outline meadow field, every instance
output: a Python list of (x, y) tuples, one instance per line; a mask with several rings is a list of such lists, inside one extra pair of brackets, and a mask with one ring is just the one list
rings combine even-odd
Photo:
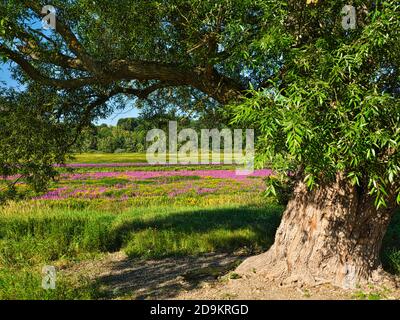
[[(111, 257), (117, 257), (120, 264), (132, 261), (139, 266), (153, 265), (142, 278), (151, 280), (154, 267), (163, 262), (169, 267), (158, 271), (198, 279), (209, 278), (218, 279), (227, 275), (234, 278), (232, 271), (240, 260), (247, 256), (264, 251), (273, 243), (274, 235), (284, 209), (275, 199), (264, 195), (264, 179), (273, 173), (267, 169), (256, 170), (251, 176), (237, 176), (233, 166), (217, 164), (211, 165), (147, 165), (144, 154), (81, 154), (65, 166), (56, 166), (61, 174), (45, 194), (29, 194), (27, 199), (5, 203), (0, 210), (0, 299), (115, 299), (152, 298), (161, 285), (156, 281), (151, 284), (153, 293), (139, 295), (135, 286), (126, 285), (130, 277), (125, 275), (123, 288), (114, 285), (116, 278), (99, 277), (95, 270)], [(400, 273), (400, 219), (396, 217), (386, 235), (382, 259), (387, 270), (396, 274)], [(41, 287), (42, 269), (46, 264), (57, 268), (57, 284), (55, 290), (45, 290)], [(222, 258), (228, 263), (220, 265), (211, 262)], [(179, 271), (183, 261), (188, 267), (184, 273)], [(24, 190), (23, 181), (17, 187)]]

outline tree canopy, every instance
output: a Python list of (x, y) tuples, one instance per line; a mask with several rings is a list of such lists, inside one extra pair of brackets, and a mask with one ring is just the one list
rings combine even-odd
[[(400, 202), (400, 186), (398, 178), (400, 173), (400, 34), (400, 3), (393, 1), (362, 1), (354, 3), (358, 7), (357, 29), (345, 31), (335, 13), (339, 11), (341, 3), (332, 1), (316, 1), (314, 8), (318, 8), (318, 13), (311, 8), (302, 13), (304, 26), (298, 36), (291, 30), (277, 24), (273, 35), (267, 33), (258, 45), (267, 52), (275, 50), (281, 54), (281, 66), (278, 73), (270, 78), (270, 88), (266, 90), (253, 90), (250, 98), (234, 109), (234, 116), (237, 121), (254, 125), (260, 129), (259, 149), (262, 162), (267, 162), (286, 177), (288, 172), (299, 172), (310, 187), (334, 179), (338, 172), (344, 172), (348, 178), (364, 192), (369, 192), (375, 197), (377, 207), (382, 206), (397, 193), (397, 201)], [(282, 180), (271, 180), (270, 191), (275, 192), (274, 186)], [(281, 21), (291, 13), (282, 12)], [(283, 44), (275, 39), (286, 39), (289, 43)]]
[(263, 17), (259, 12), (262, 1), (134, 1), (124, 0), (111, 3), (107, 1), (84, 1), (53, 1), (54, 5), (57, 9), (56, 31), (48, 33), (32, 28), (32, 22), (42, 18), (41, 10), (46, 1), (5, 1), (1, 8), (5, 15), (2, 19), (3, 34), (0, 52), (4, 56), (18, 64), (28, 77), (45, 85), (64, 90), (85, 90), (89, 93), (101, 94), (110, 98), (119, 94), (135, 95), (141, 98), (146, 98), (155, 91), (170, 87), (192, 87), (209, 95), (219, 102), (225, 103), (240, 93), (245, 86), (240, 80), (241, 69), (237, 59), (245, 61), (240, 55), (242, 51), (252, 39)]

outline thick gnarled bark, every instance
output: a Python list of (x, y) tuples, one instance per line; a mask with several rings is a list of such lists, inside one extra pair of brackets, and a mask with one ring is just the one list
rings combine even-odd
[(291, 284), (296, 283), (310, 285), (315, 285), (319, 283), (330, 283), (345, 288), (355, 288), (357, 285), (376, 280), (383, 274), (379, 256), (382, 240), (392, 216), (396, 209), (396, 203), (393, 196), (386, 208), (376, 209), (373, 199), (366, 191), (351, 185), (339, 174), (336, 181), (310, 192), (302, 181), (297, 183), (294, 194), (285, 211), (273, 245), (266, 253), (246, 259), (236, 270), (241, 273), (252, 272), (260, 273), (275, 279), (281, 279), (283, 284)]

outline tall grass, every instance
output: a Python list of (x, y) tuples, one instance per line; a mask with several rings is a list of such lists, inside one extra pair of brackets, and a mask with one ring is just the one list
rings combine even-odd
[[(146, 153), (120, 153), (116, 154), (108, 153), (83, 153), (79, 154), (75, 154), (73, 159), (69, 162), (76, 163), (130, 163), (128, 162), (137, 163), (142, 163), (147, 162)], [(208, 158), (211, 163), (213, 160), (213, 156), (220, 159), (220, 162), (223, 162), (225, 158), (225, 154), (217, 152), (208, 152)], [(193, 156), (189, 159), (196, 162), (200, 163), (202, 158), (202, 154), (200, 151), (197, 156)], [(176, 154), (167, 154), (166, 159), (168, 160), (172, 157), (179, 159), (180, 155)], [(227, 163), (228, 160), (232, 161), (238, 157), (233, 154), (226, 157)]]
[(130, 163), (128, 162), (136, 163), (140, 163), (147, 162), (145, 153), (122, 153), (118, 154), (102, 153), (83, 153), (81, 154), (75, 154), (71, 162), (74, 163)]
[(0, 268), (0, 300), (74, 300), (81, 299), (86, 300), (91, 299), (95, 299), (99, 297), (99, 292), (97, 284), (92, 282), (88, 279), (83, 277), (78, 277), (75, 279), (69, 279), (62, 275), (57, 276), (57, 285), (55, 290), (45, 290), (41, 288), (42, 277), (41, 276), (41, 270), (38, 268), (24, 269)]
[(47, 292), (40, 287), (41, 279), (41, 267), (45, 265), (54, 265), (60, 268), (84, 259), (93, 258), (104, 253), (122, 250), (132, 257), (143, 259), (148, 258), (159, 258), (170, 256), (195, 255), (207, 252), (233, 252), (237, 250), (244, 250), (249, 253), (258, 252), (265, 249), (271, 244), (282, 209), (278, 206), (261, 207), (257, 206), (221, 205), (205, 208), (204, 204), (200, 206), (189, 206), (173, 207), (167, 205), (131, 208), (119, 213), (85, 208), (77, 209), (50, 206), (40, 202), (32, 202), (30, 207), (27, 203), (10, 204), (0, 212), (0, 299), (68, 299), (72, 298), (87, 299), (97, 297), (96, 283), (62, 277), (55, 292)]
[(51, 208), (45, 205), (38, 205), (30, 210), (22, 209), (17, 215), (18, 207), (5, 208), (0, 216), (0, 265), (11, 267), (35, 266), (41, 263), (47, 263), (64, 258), (73, 259), (93, 253), (110, 252), (122, 249), (137, 257), (147, 257), (158, 258), (162, 256), (194, 254), (216, 251), (233, 251), (246, 247), (252, 251), (265, 249), (271, 242), (282, 208), (278, 206), (260, 207), (239, 207), (232, 205), (205, 208), (201, 207), (180, 207), (179, 209), (167, 206), (159, 206), (134, 208), (118, 214), (87, 209), (79, 210), (60, 208)]

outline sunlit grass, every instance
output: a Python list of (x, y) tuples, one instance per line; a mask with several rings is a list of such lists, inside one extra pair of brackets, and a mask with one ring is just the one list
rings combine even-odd
[(64, 207), (60, 204), (49, 206), (43, 202), (33, 202), (30, 206), (26, 204), (10, 204), (1, 211), (0, 222), (0, 299), (37, 299), (94, 298), (96, 294), (95, 287), (96, 283), (77, 282), (73, 279), (64, 278), (56, 292), (47, 293), (40, 286), (41, 277), (40, 272), (42, 265), (53, 265), (61, 267), (87, 259), (92, 259), (107, 252), (124, 251), (131, 257), (140, 259), (192, 255), (213, 252), (234, 252), (241, 249), (250, 254), (263, 251), (271, 244), (282, 208), (277, 206), (248, 205), (248, 198), (246, 205), (221, 203), (211, 206), (204, 202), (198, 206), (165, 204), (136, 207), (126, 207), (124, 211), (103, 210), (86, 208), (74, 209)]
[[(90, 163), (94, 164), (99, 163), (147, 163), (147, 157), (146, 153), (119, 153), (115, 154), (103, 153), (85, 153), (81, 154), (75, 154), (73, 159), (69, 163), (81, 163), (85, 164)], [(191, 156), (186, 159), (200, 165), (202, 159), (208, 159), (209, 163), (216, 162), (222, 163), (226, 160), (226, 164), (233, 163), (235, 162), (235, 160), (241, 159), (242, 155), (238, 154), (227, 154), (216, 152), (210, 152), (203, 156), (203, 155), (200, 151), (197, 156)], [(164, 156), (169, 163), (173, 159), (177, 159), (178, 163), (182, 162), (184, 159), (177, 154), (168, 154)], [(164, 155), (160, 154), (160, 159)]]
[(130, 163), (128, 162), (137, 163), (143, 163), (147, 162), (145, 153), (123, 153), (115, 154), (103, 153), (105, 154), (99, 153), (86, 153), (84, 154), (75, 154), (74, 157), (70, 163)]
[(84, 209), (80, 210), (53, 208), (38, 204), (30, 209), (23, 207), (19, 210), (18, 206), (5, 208), (0, 217), (0, 266), (5, 267), (24, 267), (53, 262), (63, 258), (77, 259), (91, 253), (110, 252), (126, 248), (137, 257), (147, 257), (158, 258), (162, 256), (190, 254), (190, 255), (207, 252), (224, 251), (232, 252), (245, 247), (252, 251), (264, 249), (271, 243), (282, 207), (271, 205), (267, 207), (254, 206), (254, 207), (231, 205), (212, 207), (183, 206), (176, 208), (169, 206), (159, 206), (136, 208), (131, 208), (119, 214)]

